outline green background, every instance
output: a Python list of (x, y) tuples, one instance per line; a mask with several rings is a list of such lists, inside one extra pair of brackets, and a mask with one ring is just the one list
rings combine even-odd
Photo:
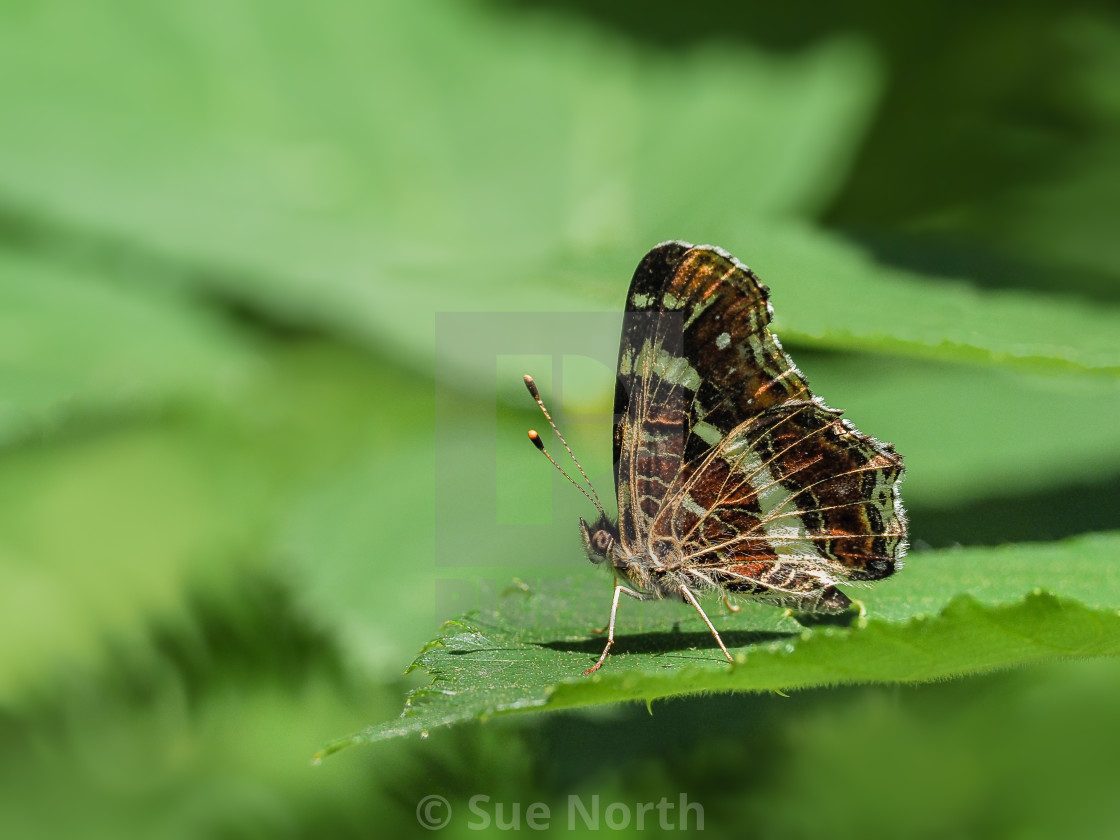
[[(702, 804), (707, 834), (738, 837), (1115, 837), (1118, 660), (1060, 662), (942, 682), (687, 697), (476, 722), (347, 750), (312, 767), (311, 756), (333, 738), (397, 717), (407, 692), (429, 680), (405, 669), (446, 618), (495, 604), (509, 583), (581, 576), (602, 585), (588, 612), (606, 617), (610, 583), (582, 557), (574, 522), (590, 508), (525, 442), (524, 430), (541, 422), (519, 379), (533, 371), (601, 492), (610, 497), (609, 411), (618, 313), (633, 266), (653, 244), (672, 237), (725, 246), (771, 285), (777, 332), (819, 395), (905, 454), (914, 551), (899, 580), (963, 545), (978, 558), (1039, 557), (1034, 569), (1117, 606), (1115, 537), (1096, 538), (1101, 585), (1061, 547), (1005, 548), (1118, 529), (1120, 478), (1120, 16), (1107, 3), (723, 4), (551, 2), (183, 2), (13, 0), (0, 6), (0, 837), (186, 837), (421, 836), (416, 803), (433, 793), (451, 802), (446, 837), (475, 836), (468, 799), (550, 806), (552, 834), (567, 835), (568, 795), (629, 805), (681, 796)], [(625, 603), (619, 620), (636, 628), (645, 605)]]

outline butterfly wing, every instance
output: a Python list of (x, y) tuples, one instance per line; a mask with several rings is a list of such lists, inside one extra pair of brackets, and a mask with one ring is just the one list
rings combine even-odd
[(671, 281), (688, 246), (671, 241), (655, 248), (639, 263), (628, 292), (620, 345), (615, 398), (614, 456), (619, 520), (619, 538), (628, 549), (638, 545), (660, 508), (661, 502), (683, 461), (685, 436), (687, 431), (687, 408), (699, 387), (696, 372), (680, 369), (671, 374), (665, 361), (680, 355), (683, 319), (661, 308), (666, 285)]
[(805, 379), (767, 328), (772, 316), (767, 289), (752, 272), (720, 249), (674, 242), (657, 246), (640, 264), (630, 288), (620, 350), (615, 439), (621, 539), (630, 549), (664, 558), (678, 557), (693, 580), (808, 608), (839, 609), (848, 601), (830, 586), (839, 580), (871, 580), (891, 574), (905, 549), (905, 520), (898, 494), (903, 462), (891, 448), (862, 434), (812, 396)]
[(767, 410), (740, 425), (706, 455), (694, 470), (686, 470), (666, 495), (660, 516), (652, 524), (651, 541), (665, 541), (679, 550), (685, 575), (698, 585), (714, 585), (803, 609), (831, 611), (847, 607), (848, 599), (833, 588), (836, 583), (877, 580), (894, 573), (905, 550), (906, 526), (898, 490), (903, 473), (902, 460), (892, 448), (864, 435), (817, 400), (789, 402)]

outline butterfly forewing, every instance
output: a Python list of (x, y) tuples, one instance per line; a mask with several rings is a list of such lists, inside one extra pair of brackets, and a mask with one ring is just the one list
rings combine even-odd
[(637, 269), (628, 294), (620, 345), (615, 405), (614, 447), (620, 538), (625, 546), (636, 546), (649, 531), (649, 523), (660, 510), (662, 499), (682, 466), (692, 404), (700, 383), (698, 374), (686, 362), (683, 352), (684, 314), (678, 309), (665, 309), (664, 302), (667, 288), (688, 248), (681, 243), (667, 243), (648, 253)]
[(634, 544), (645, 534), (667, 488), (687, 459), (703, 453), (750, 414), (808, 391), (802, 377), (776, 343), (761, 343), (771, 316), (766, 289), (755, 275), (719, 249), (669, 241), (652, 250), (640, 263), (629, 289), (620, 348), (615, 406), (615, 451), (621, 534)]

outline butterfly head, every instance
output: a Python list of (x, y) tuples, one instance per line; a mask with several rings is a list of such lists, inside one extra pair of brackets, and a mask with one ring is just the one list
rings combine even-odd
[(608, 559), (618, 539), (618, 528), (603, 514), (593, 525), (589, 525), (582, 517), (580, 521), (580, 528), (585, 549), (591, 562), (597, 565)]

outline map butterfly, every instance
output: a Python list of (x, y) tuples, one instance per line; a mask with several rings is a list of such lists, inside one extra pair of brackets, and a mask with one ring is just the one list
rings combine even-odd
[(768, 329), (772, 316), (768, 289), (751, 270), (719, 248), (673, 241), (658, 245), (640, 262), (629, 288), (620, 345), (615, 399), (614, 454), (618, 524), (607, 516), (590, 482), (548, 412), (531, 377), (525, 383), (587, 483), (589, 494), (554, 461), (535, 430), (528, 433), (534, 443), (595, 505), (600, 515), (593, 524), (579, 519), (584, 546), (592, 563), (609, 563), (616, 575), (605, 647), (586, 675), (602, 667), (611, 649), (620, 594), (640, 600), (669, 597), (685, 601), (697, 609), (728, 661), (735, 662), (697, 599), (702, 591), (720, 591), (729, 609), (728, 595), (743, 596), (806, 612), (841, 613), (853, 603), (836, 584), (873, 582), (896, 572), (906, 551), (907, 522), (899, 495), (904, 463), (893, 447), (861, 433), (810, 391), (806, 379)]

